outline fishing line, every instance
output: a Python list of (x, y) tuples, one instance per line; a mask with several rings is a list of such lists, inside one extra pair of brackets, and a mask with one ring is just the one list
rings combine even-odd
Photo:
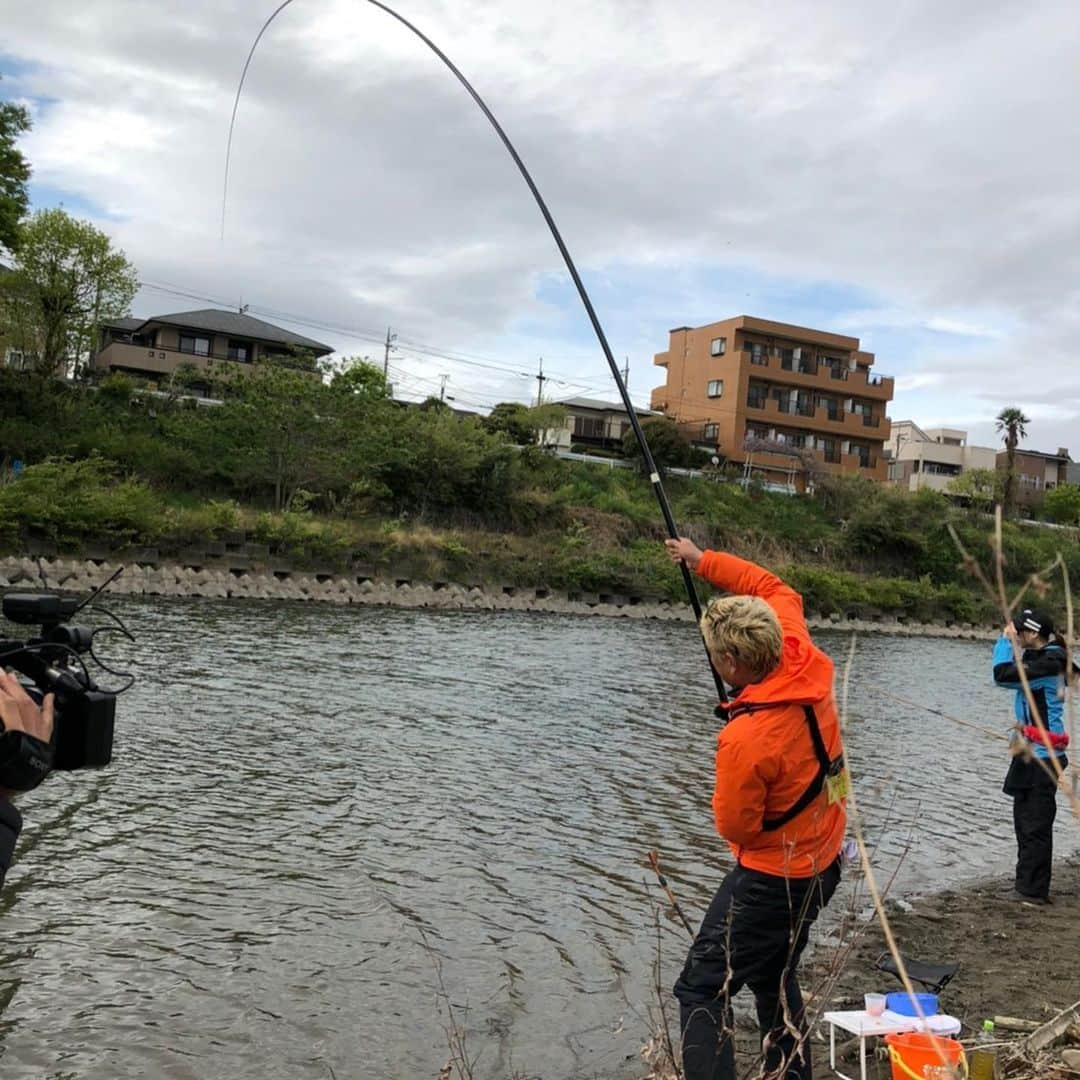
[[(460, 83), (486, 117), (515, 164), (533, 196), (569, 272), (609, 367), (644, 460), (648, 477), (661, 511), (668, 534), (673, 539), (678, 539), (679, 535), (662, 480), (620, 370), (581, 277), (551, 213), (538, 188), (513, 144), (486, 103), (462, 72), (436, 44), (412, 23), (380, 0), (365, 0), (396, 20), (422, 41), (443, 63)], [(231, 149), (240, 99), (248, 70), (259, 43), (273, 21), (294, 0), (283, 0), (261, 27), (246, 58), (237, 89), (229, 125), (222, 197), (221, 237), (224, 241)], [(689, 568), (680, 561), (683, 582), (696, 619), (700, 625), (702, 610)], [(706, 654), (720, 700), (725, 701), (727, 697), (722, 679), (712, 663), (706, 645)]]

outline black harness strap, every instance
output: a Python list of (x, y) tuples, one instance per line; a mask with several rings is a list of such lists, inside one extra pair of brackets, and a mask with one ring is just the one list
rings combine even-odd
[[(820, 729), (819, 723), (813, 706), (804, 703), (803, 708), (818, 764), (818, 771), (799, 799), (786, 811), (777, 817), (763, 820), (763, 832), (775, 831), (788, 823), (809, 806), (822, 793), (827, 777), (840, 773), (844, 767), (843, 754), (834, 759), (829, 758)], [(793, 704), (789, 702), (761, 702), (735, 706), (728, 711), (729, 718), (733, 719), (738, 715)]]

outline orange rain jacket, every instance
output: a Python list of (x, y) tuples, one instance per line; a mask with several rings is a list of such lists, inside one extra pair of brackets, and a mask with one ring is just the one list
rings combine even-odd
[[(731, 555), (706, 550), (697, 566), (697, 574), (728, 593), (757, 596), (766, 601), (777, 614), (784, 635), (781, 665), (761, 681), (744, 687), (728, 705), (736, 714), (719, 734), (716, 756), (716, 784), (712, 802), (717, 831), (727, 840), (738, 863), (746, 868), (789, 878), (809, 877), (825, 869), (840, 854), (847, 817), (842, 800), (830, 805), (824, 790), (802, 812), (774, 831), (763, 831), (763, 820), (777, 818), (796, 804), (820, 770), (803, 706), (814, 707), (827, 753), (833, 759), (843, 751), (833, 691), (834, 666), (830, 658), (813, 644), (806, 624), (800, 595), (773, 575), (754, 564)], [(738, 714), (738, 706), (769, 702), (771, 707)]]

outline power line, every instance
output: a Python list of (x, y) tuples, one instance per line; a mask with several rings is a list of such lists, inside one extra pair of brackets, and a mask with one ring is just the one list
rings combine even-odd
[[(401, 338), (388, 327), (386, 335), (363, 331), (275, 310), (244, 305), (248, 311), (307, 328), (343, 334), (350, 338), (380, 345), (384, 347), (384, 375), (392, 373), (395, 383), (404, 380), (425, 383), (433, 389), (440, 386), (437, 380), (423, 377), (388, 364), (389, 352), (396, 352), (404, 358), (422, 362), (429, 358), (448, 360), (467, 366), (530, 379), (538, 378), (521, 369), (470, 358), (453, 350), (444, 350), (414, 342), (408, 338)], [(154, 291), (228, 308), (239, 307), (238, 303), (219, 297), (208, 296), (171, 283), (143, 281), (141, 287)], [(542, 373), (543, 380), (568, 391), (595, 392), (608, 383), (610, 376), (577, 376), (571, 381)], [(504, 394), (471, 389), (468, 398), (461, 394), (454, 395), (455, 400), (488, 409), (507, 399)], [(410, 353), (404, 353), (394, 342), (399, 340), (410, 346)], [(639, 400), (634, 403), (641, 408), (650, 407)], [(391, 344), (387, 350), (387, 336)]]
[[(350, 327), (312, 317), (254, 305), (249, 305), (251, 312), (305, 327), (344, 335), (349, 338), (385, 346), (385, 333), (379, 329)], [(394, 334), (394, 338), (415, 352), (472, 366), (515, 374), (520, 370), (486, 357), (432, 345)], [(173, 283), (143, 281), (142, 287), (231, 309), (239, 306), (235, 301), (203, 295), (194, 290)], [(584, 377), (563, 372), (553, 372), (550, 377), (569, 381), (579, 386), (583, 381), (606, 381), (610, 376)]]
[[(298, 326), (342, 335), (349, 339), (381, 346), (384, 350), (384, 367), (388, 369), (388, 352), (396, 350), (401, 356), (421, 362), (430, 358), (445, 360), (482, 370), (532, 379), (537, 377), (519, 367), (513, 367), (471, 354), (438, 347), (398, 335), (388, 328), (386, 332), (345, 326), (316, 318), (278, 310), (248, 305), (249, 312)], [(572, 392), (598, 392), (602, 387), (606, 389), (611, 375), (595, 376), (569, 375), (549, 370), (543, 378), (564, 390)], [(171, 282), (143, 281), (141, 286), (150, 290), (227, 308), (237, 308), (238, 304), (231, 300), (206, 295)], [(408, 347), (411, 357), (404, 353), (395, 341)], [(639, 400), (634, 403), (640, 407), (648, 407)], [(493, 400), (506, 400), (492, 393)], [(391, 341), (387, 351), (387, 336)]]

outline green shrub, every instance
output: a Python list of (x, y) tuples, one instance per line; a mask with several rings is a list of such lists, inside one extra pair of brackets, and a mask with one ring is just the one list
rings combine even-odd
[(115, 464), (96, 455), (77, 461), (65, 458), (54, 458), (26, 467), (18, 479), (0, 487), (0, 531), (10, 541), (21, 532), (55, 541), (62, 547), (72, 547), (82, 540), (108, 537), (111, 541), (150, 542), (157, 538), (165, 523), (164, 507), (159, 497), (140, 480), (121, 477)]

